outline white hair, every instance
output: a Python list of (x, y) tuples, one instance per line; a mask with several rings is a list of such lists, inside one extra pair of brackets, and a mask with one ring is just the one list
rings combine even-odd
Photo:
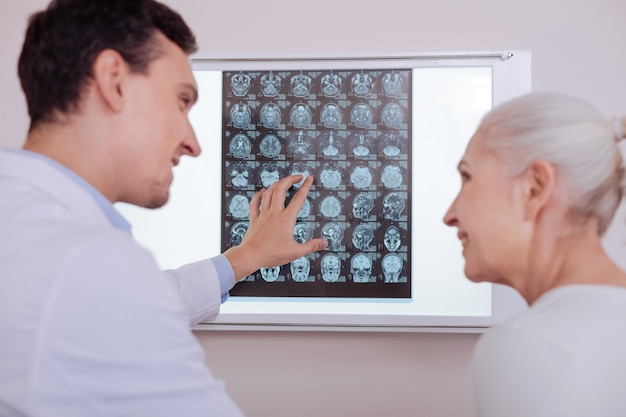
[(484, 116), (477, 131), (482, 133), (487, 147), (496, 152), (507, 164), (512, 175), (517, 175), (524, 171), (533, 160), (542, 159), (554, 165), (565, 187), (572, 214), (586, 217), (593, 216), (599, 221), (599, 235), (605, 233), (623, 196), (624, 169), (616, 135), (612, 121), (605, 118), (588, 103), (573, 97), (557, 93), (532, 93), (514, 99), (497, 106)]

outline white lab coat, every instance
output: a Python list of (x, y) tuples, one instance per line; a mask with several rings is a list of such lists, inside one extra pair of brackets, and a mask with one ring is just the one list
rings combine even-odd
[(172, 271), (162, 272), (149, 252), (135, 243), (131, 236), (113, 227), (90, 195), (63, 173), (44, 162), (18, 153), (0, 152), (0, 416), (51, 416), (74, 417), (101, 416), (186, 416), (241, 416), (241, 412), (205, 365), (203, 350), (191, 332), (189, 324), (212, 319), (218, 314), (221, 294), (216, 271), (209, 259)]

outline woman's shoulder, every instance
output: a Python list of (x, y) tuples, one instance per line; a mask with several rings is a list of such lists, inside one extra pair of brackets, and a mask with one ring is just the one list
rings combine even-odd
[[(601, 400), (610, 408), (617, 403), (621, 407), (625, 401), (616, 401), (610, 386), (617, 380), (619, 387), (626, 383), (626, 374), (618, 371), (619, 376), (609, 377), (617, 370), (626, 369), (626, 332), (621, 331), (626, 320), (626, 290), (620, 287), (593, 285), (573, 285), (553, 290), (545, 294), (528, 309), (510, 320), (487, 331), (478, 341), (472, 361), (472, 373), (477, 392), (479, 407), (485, 410), (516, 407), (526, 412), (517, 415), (557, 415), (565, 410), (583, 409), (588, 402), (596, 403)], [(542, 398), (551, 400), (543, 402), (527, 402), (528, 398)], [(589, 415), (572, 413), (563, 412), (567, 415)], [(490, 416), (498, 413), (485, 413)]]

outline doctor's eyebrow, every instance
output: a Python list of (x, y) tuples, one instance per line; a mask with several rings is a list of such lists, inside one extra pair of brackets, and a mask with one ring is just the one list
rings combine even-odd
[(459, 170), (460, 171), (464, 165), (466, 166), (470, 165), (464, 160), (461, 160), (457, 166), (457, 170)]

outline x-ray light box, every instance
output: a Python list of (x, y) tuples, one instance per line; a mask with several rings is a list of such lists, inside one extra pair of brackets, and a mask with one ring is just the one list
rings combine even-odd
[(303, 241), (315, 236), (329, 239), (329, 248), (288, 264), (260, 270), (237, 284), (215, 322), (202, 324), (198, 328), (221, 329), (431, 331), (477, 331), (498, 323), (526, 306), (513, 290), (497, 285), (470, 283), (463, 275), (464, 262), (455, 229), (443, 225), (442, 217), (461, 186), (456, 167), (482, 116), (496, 104), (530, 91), (530, 51), (489, 51), (367, 56), (221, 58), (192, 57), (192, 67), (199, 91), (199, 99), (189, 116), (203, 151), (198, 158), (184, 159), (176, 171), (169, 204), (159, 210), (147, 210), (125, 205), (117, 206), (132, 225), (136, 239), (151, 250), (162, 268), (171, 268), (217, 254), (238, 243), (247, 229), (247, 204), (254, 193), (291, 172), (315, 176), (315, 184), (298, 218), (294, 238)]

